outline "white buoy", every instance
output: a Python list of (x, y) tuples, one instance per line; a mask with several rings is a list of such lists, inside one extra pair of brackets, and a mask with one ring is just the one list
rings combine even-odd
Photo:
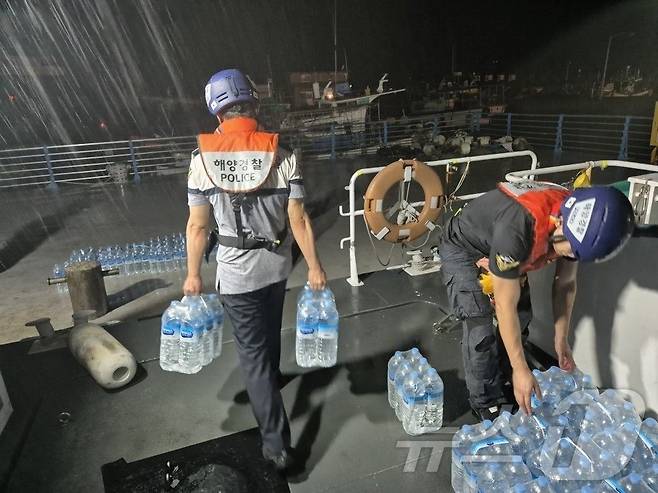
[(137, 368), (135, 358), (120, 342), (99, 325), (89, 323), (86, 319), (82, 317), (71, 330), (69, 337), (69, 348), (76, 359), (90, 374), (99, 385), (108, 389), (120, 388), (130, 382), (135, 375)]

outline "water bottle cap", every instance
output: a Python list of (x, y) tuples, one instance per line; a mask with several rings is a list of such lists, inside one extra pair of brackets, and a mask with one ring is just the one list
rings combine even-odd
[(540, 476), (536, 481), (537, 485), (541, 487), (542, 488), (546, 488), (549, 484), (549, 483), (548, 479), (544, 476)]
[(644, 420), (644, 424), (652, 428), (658, 428), (658, 422), (656, 419), (652, 418), (648, 418)]
[(491, 420), (487, 419), (481, 422), (483, 426), (485, 430), (486, 429), (490, 428), (493, 424), (493, 423)]
[(525, 493), (529, 490), (528, 489), (525, 485), (521, 484), (517, 484), (514, 488), (514, 493)]
[(396, 357), (400, 357), (402, 356), (402, 352), (400, 351), (395, 351), (394, 356)]
[(426, 358), (425, 357), (421, 357), (419, 361), (419, 364), (428, 364), (428, 362)]
[(438, 371), (434, 368), (429, 368), (426, 373), (429, 376), (434, 378), (435, 376), (438, 377)]
[(505, 410), (500, 415), (500, 416), (506, 418), (504, 419), (509, 419), (511, 417), (511, 413), (509, 411)]
[(560, 425), (567, 426), (568, 424), (568, 419), (566, 416), (562, 415), (561, 414), (558, 418), (558, 421)]
[[(626, 432), (634, 432), (636, 429), (635, 425), (627, 421), (622, 424), (622, 426)], [(611, 431), (614, 429), (612, 427), (608, 427), (613, 429)]]
[(542, 373), (537, 369), (533, 369), (532, 374), (536, 377), (540, 375)]
[(642, 479), (641, 475), (636, 472), (634, 472), (629, 475), (629, 479), (632, 484), (638, 484)]
[(420, 352), (418, 348), (414, 347), (411, 349), (411, 353), (413, 356), (420, 355)]
[(580, 493), (594, 493), (595, 490), (591, 487), (587, 485), (585, 486), (584, 486), (580, 489)]

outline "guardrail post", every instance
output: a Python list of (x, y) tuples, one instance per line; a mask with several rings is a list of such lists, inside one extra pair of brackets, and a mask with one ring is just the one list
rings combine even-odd
[(620, 160), (628, 160), (628, 145), (629, 129), (632, 116), (626, 116), (619, 149), (618, 158)]
[(507, 113), (506, 135), (509, 136), (511, 136), (512, 119), (512, 115), (511, 113)]
[(131, 163), (133, 171), (133, 182), (137, 184), (141, 184), (141, 178), (139, 174), (135, 153), (133, 141), (129, 139), (129, 147)]
[(49, 152), (48, 147), (44, 145), (43, 148), (44, 155), (47, 166), (49, 177), (49, 183), (46, 187), (47, 189), (55, 191), (59, 189), (55, 178), (51, 158)]
[(383, 143), (386, 147), (388, 144), (388, 123), (389, 122), (385, 121), (383, 123)]
[(560, 114), (558, 118), (557, 124), (555, 141), (554, 148), (553, 160), (554, 164), (560, 162), (561, 155), (562, 151), (562, 138), (564, 118), (564, 114)]
[(335, 124), (331, 124), (331, 159), (335, 159), (336, 157), (336, 141)]

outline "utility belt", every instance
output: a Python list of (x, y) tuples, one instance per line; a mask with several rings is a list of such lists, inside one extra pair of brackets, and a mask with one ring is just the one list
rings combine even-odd
[(277, 250), (284, 242), (287, 237), (288, 232), (287, 228), (278, 234), (276, 239), (274, 240), (261, 236), (254, 235), (252, 232), (245, 232), (240, 236), (226, 236), (217, 234), (217, 243), (222, 246), (248, 250), (259, 249), (265, 249), (272, 252)]

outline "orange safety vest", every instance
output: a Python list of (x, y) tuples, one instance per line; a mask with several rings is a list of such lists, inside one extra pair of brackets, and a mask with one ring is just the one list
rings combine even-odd
[(549, 238), (556, 228), (555, 222), (550, 217), (558, 217), (561, 205), (569, 194), (568, 190), (560, 186), (544, 182), (527, 181), (514, 183), (499, 183), (498, 187), (501, 191), (521, 205), (534, 218), (534, 227), (532, 248), (529, 258), (519, 267), (521, 272), (526, 272), (539, 269), (560, 257), (549, 244)]
[(251, 118), (234, 118), (223, 122), (216, 133), (198, 135), (198, 145), (200, 154), (205, 171), (214, 186), (229, 193), (244, 193), (254, 191), (261, 187), (269, 175), (271, 169), (275, 164), (277, 158), (278, 134), (258, 131), (258, 124), (256, 120)]

